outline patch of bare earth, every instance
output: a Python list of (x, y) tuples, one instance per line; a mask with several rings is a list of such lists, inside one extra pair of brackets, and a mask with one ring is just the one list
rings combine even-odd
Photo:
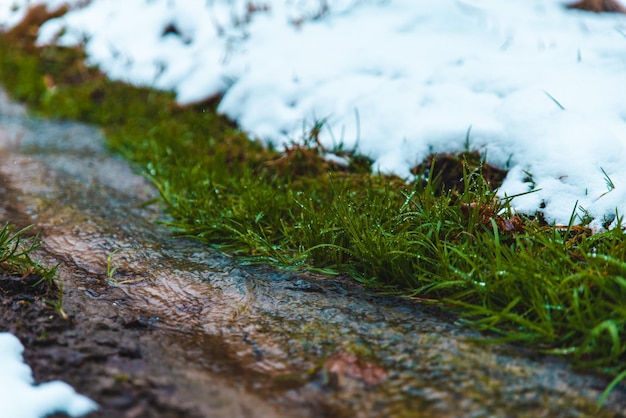
[[(2, 275), (0, 279), (0, 329), (11, 332), (17, 336), (25, 346), (24, 359), (32, 368), (35, 381), (39, 383), (57, 379), (65, 381), (100, 404), (100, 409), (88, 417), (125, 417), (129, 418), (150, 417), (199, 417), (203, 416), (180, 397), (176, 388), (168, 379), (168, 369), (157, 370), (154, 364), (148, 364), (146, 357), (151, 350), (142, 341), (152, 333), (149, 323), (141, 318), (121, 318), (114, 312), (102, 312), (105, 304), (94, 305), (78, 300), (72, 294), (66, 295), (64, 306), (70, 318), (64, 319), (45, 303), (46, 294), (41, 288), (32, 286), (37, 277), (32, 277), (25, 280)], [(57, 417), (66, 415), (57, 413)]]

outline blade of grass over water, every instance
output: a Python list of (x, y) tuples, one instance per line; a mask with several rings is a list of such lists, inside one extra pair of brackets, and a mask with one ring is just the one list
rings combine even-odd
[[(54, 47), (34, 48), (29, 32), (0, 35), (0, 81), (16, 99), (26, 102), (32, 110), (48, 117), (78, 119), (104, 127), (110, 148), (128, 159), (157, 186), (168, 217), (162, 221), (181, 235), (191, 237), (255, 263), (269, 263), (289, 269), (307, 269), (347, 275), (378, 290), (444, 303), (461, 313), (463, 323), (496, 336), (491, 342), (513, 342), (569, 358), (576, 367), (590, 368), (615, 378), (608, 390), (625, 378), (626, 352), (626, 238), (621, 218), (616, 214), (610, 230), (593, 234), (581, 224), (588, 220), (577, 206), (568, 226), (546, 225), (539, 216), (516, 215), (509, 206), (513, 197), (497, 199), (495, 189), (504, 176), (501, 170), (486, 167), (478, 154), (467, 149), (461, 156), (435, 156), (416, 168), (413, 182), (371, 172), (369, 158), (353, 151), (323, 149), (316, 139), (321, 125), (280, 153), (249, 138), (216, 112), (216, 100), (183, 109), (175, 104), (171, 94), (133, 87), (106, 80), (96, 69), (84, 67), (82, 52)], [(347, 166), (328, 161), (323, 156), (331, 151), (348, 161)], [(43, 80), (54, 80), (54, 90), (47, 87)]]

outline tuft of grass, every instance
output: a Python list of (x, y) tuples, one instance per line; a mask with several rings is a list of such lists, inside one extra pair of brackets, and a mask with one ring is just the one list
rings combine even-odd
[(615, 185), (610, 177), (602, 167), (600, 167), (601, 172), (602, 171), (605, 182), (607, 189), (607, 191), (603, 193), (597, 198), (596, 197), (596, 201), (598, 200), (615, 189)]
[[(345, 274), (376, 289), (441, 303), (461, 312), (463, 323), (496, 336), (489, 341), (521, 344), (569, 358), (575, 366), (607, 373), (614, 380), (607, 390), (620, 383), (626, 369), (626, 259), (626, 238), (621, 217), (616, 214), (610, 231), (593, 234), (583, 225), (589, 222), (582, 208), (574, 208), (569, 225), (547, 225), (538, 217), (523, 217), (511, 211), (511, 198), (497, 199), (495, 189), (506, 173), (486, 165), (480, 155), (470, 150), (468, 129), (466, 151), (460, 156), (433, 156), (415, 169), (413, 182), (371, 172), (371, 160), (353, 150), (325, 150), (316, 139), (323, 124), (316, 124), (302, 141), (290, 143), (282, 154), (246, 136), (216, 112), (216, 100), (183, 109), (175, 104), (170, 94), (109, 81), (94, 69), (85, 67), (81, 50), (48, 47), (35, 49), (18, 32), (0, 36), (0, 80), (13, 96), (28, 103), (35, 112), (54, 118), (75, 118), (104, 127), (111, 149), (132, 161), (157, 187), (169, 217), (165, 222), (175, 231), (256, 263), (270, 263), (284, 268), (320, 270), (330, 274)], [(329, 162), (322, 157), (332, 151), (349, 162), (344, 166)], [(109, 256), (107, 274), (114, 275)]]
[[(18, 283), (10, 282), (11, 287), (30, 287), (34, 293), (42, 295), (44, 301), (63, 317), (68, 318), (63, 309), (63, 295), (61, 283), (56, 280), (56, 268), (45, 268), (31, 258), (31, 254), (42, 246), (38, 235), (26, 238), (25, 234), (33, 225), (17, 230), (13, 224), (5, 223), (0, 230), (0, 274), (13, 277), (19, 277)], [(10, 292), (11, 288), (4, 291)]]
[(121, 251), (122, 251), (122, 249), (118, 249), (109, 253), (107, 257), (106, 272), (106, 276), (109, 281), (113, 279), (115, 274), (118, 269), (118, 266), (114, 266), (113, 263), (113, 259), (115, 255)]
[(41, 247), (41, 243), (37, 235), (31, 238), (25, 237), (25, 233), (32, 228), (32, 225), (16, 231), (15, 226), (8, 223), (5, 223), (0, 230), (0, 273), (12, 276), (27, 276), (34, 274), (41, 276), (40, 282), (52, 279), (54, 273), (54, 269), (47, 269), (42, 267), (30, 257), (31, 253)]

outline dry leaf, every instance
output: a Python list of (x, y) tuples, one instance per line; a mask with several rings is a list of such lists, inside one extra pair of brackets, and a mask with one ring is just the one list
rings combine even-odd
[(361, 380), (370, 385), (379, 385), (387, 376), (386, 371), (376, 364), (359, 358), (357, 355), (341, 351), (339, 351), (328, 357), (323, 367), (326, 372)]

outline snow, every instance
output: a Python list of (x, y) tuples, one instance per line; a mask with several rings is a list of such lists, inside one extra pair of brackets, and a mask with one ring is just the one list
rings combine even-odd
[[(370, 0), (124, 0), (93, 0), (84, 8), (75, 0), (70, 14), (47, 22), (40, 30), (39, 44), (84, 45), (90, 64), (97, 65), (112, 78), (176, 92), (178, 102), (188, 104), (222, 94), (219, 110), (252, 135), (279, 146), (302, 137), (305, 130), (323, 119), (325, 127), (320, 138), (325, 146), (355, 147), (375, 160), (375, 169), (409, 178), (410, 168), (432, 152), (456, 152), (464, 149), (468, 131), (470, 148), (483, 152), (488, 162), (510, 170), (499, 194), (511, 196), (535, 190), (512, 200), (517, 211), (532, 213), (540, 209), (549, 221), (567, 225), (573, 210), (593, 216), (596, 229), (617, 213), (626, 212), (626, 16), (565, 9), (563, 0)], [(27, 5), (42, 1), (14, 0), (0, 6), (0, 20), (7, 28), (23, 15)], [(45, 0), (51, 10), (62, 3), (58, 0)]]
[(33, 379), (30, 367), (23, 362), (22, 353), (24, 348), (18, 339), (10, 333), (0, 332), (0, 389), (0, 406), (2, 418), (40, 418), (58, 412), (63, 412), (73, 417), (81, 416), (96, 409), (97, 405), (89, 399), (76, 393), (68, 384), (59, 381), (55, 381), (33, 386)]

